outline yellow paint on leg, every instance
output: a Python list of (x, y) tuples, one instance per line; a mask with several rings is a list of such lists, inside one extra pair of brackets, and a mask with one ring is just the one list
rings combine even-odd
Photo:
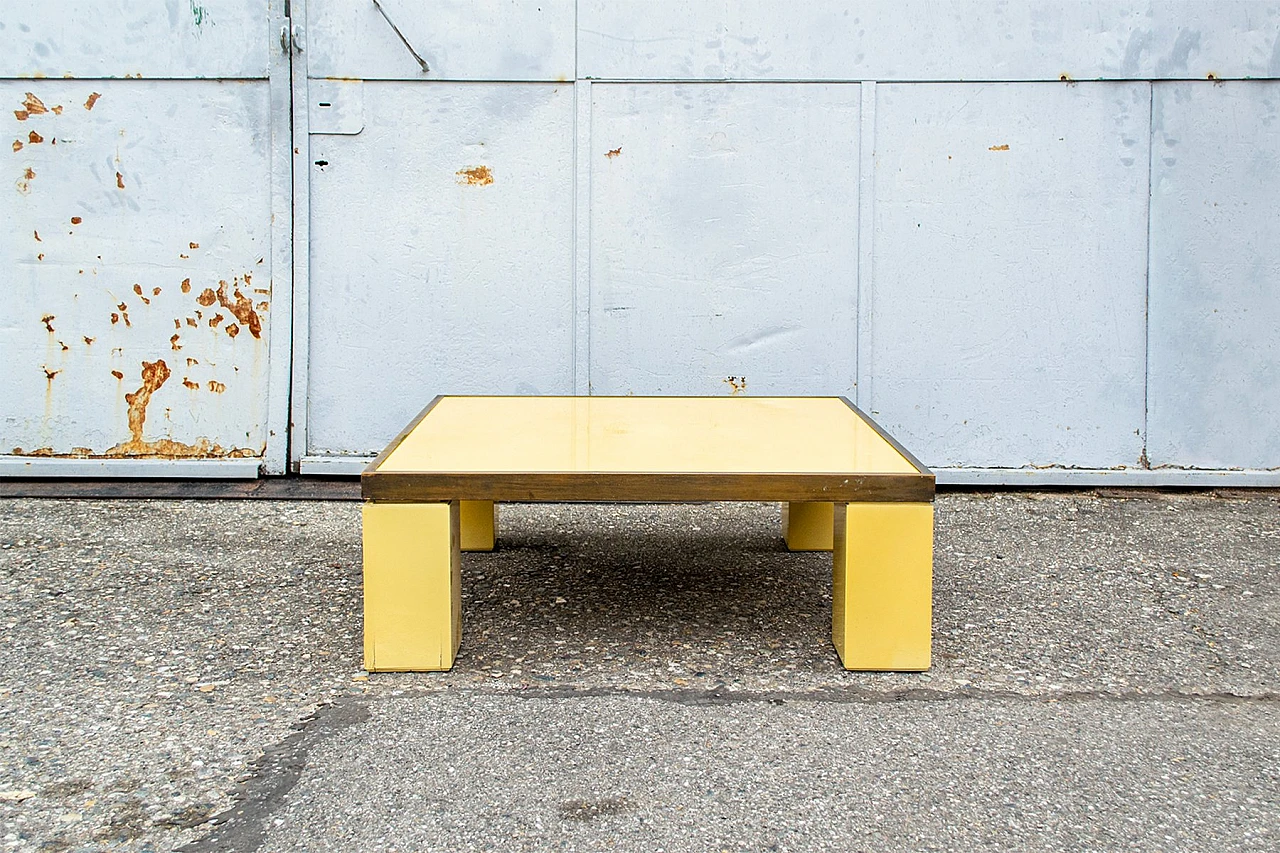
[(791, 502), (783, 505), (782, 513), (783, 536), (790, 551), (830, 551), (833, 547), (833, 534), (834, 504), (827, 502)]
[(455, 502), (414, 504), (365, 503), (363, 509), (364, 637), (365, 668), (370, 671), (418, 671), (447, 670), (452, 667), (461, 636), (459, 504)]
[(931, 666), (931, 624), (933, 532), (933, 507), (931, 503), (854, 503), (836, 505), (834, 514), (833, 587), (833, 641), (846, 670), (923, 671)]
[(461, 551), (491, 551), (495, 548), (496, 530), (496, 508), (493, 501), (460, 501)]

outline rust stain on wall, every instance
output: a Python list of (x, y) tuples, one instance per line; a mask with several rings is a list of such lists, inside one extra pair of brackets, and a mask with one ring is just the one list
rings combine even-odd
[(467, 167), (456, 172), (459, 179), (458, 183), (464, 185), (489, 185), (494, 183), (494, 178), (491, 170), (488, 166), (480, 165), (481, 166)]
[(92, 92), (83, 106), (87, 110), (92, 110), (98, 100), (100, 99), (101, 95), (96, 92)]
[(14, 140), (12, 147), (15, 153), (19, 151), (23, 148), (23, 143), (19, 140)]
[(116, 177), (116, 181), (118, 189), (124, 189), (125, 187), (123, 180), (122, 174), (118, 171), (115, 173)]
[(734, 376), (730, 376), (721, 381), (731, 386), (731, 395), (736, 396), (746, 392), (747, 384), (747, 380), (745, 376), (740, 377)]
[(188, 367), (195, 366), (199, 364), (198, 359), (197, 359), (191, 357), (186, 358), (186, 363)]
[(998, 145), (990, 146), (988, 150), (993, 152), (1002, 151), (1009, 151), (1011, 147), (1007, 144)]
[(34, 239), (39, 242), (42, 242), (42, 239), (39, 234), (38, 231), (33, 231)]
[(234, 339), (239, 333), (240, 329), (238, 325), (233, 323), (227, 326), (225, 330), (229, 337)]
[(211, 380), (208, 384), (209, 391), (216, 393), (223, 393), (226, 388), (225, 384), (223, 383)]
[(217, 300), (217, 296), (211, 288), (205, 288), (196, 299), (199, 304), (205, 307), (211, 307)]
[(73, 216), (70, 220), (72, 225), (80, 225), (83, 221), (82, 217), (77, 216)]
[(133, 286), (134, 293), (141, 299), (144, 304), (149, 305), (150, 301), (143, 293), (142, 286), (136, 282)]
[(196, 318), (188, 317), (184, 319), (187, 326), (193, 327), (197, 327), (197, 323)]
[(239, 322), (247, 327), (254, 338), (261, 338), (261, 321), (254, 308), (252, 300), (248, 298), (237, 288), (233, 289), (232, 295), (229, 299), (226, 292), (229, 285), (226, 281), (220, 281), (218, 290), (216, 294), (219, 304), (231, 312)]
[(47, 331), (51, 333), (55, 331), (54, 327), (52, 327), (51, 322), (56, 319), (55, 315), (47, 315), (42, 316), (41, 321), (46, 327)]
[(112, 370), (111, 373), (117, 380), (123, 380), (124, 376), (123, 373), (117, 370)]
[(191, 287), (189, 278), (183, 280), (180, 286), (182, 293), (186, 294), (190, 292)]
[(28, 136), (28, 142), (31, 144), (38, 144), (44, 141), (42, 136), (35, 131), (31, 130)]
[(196, 249), (200, 248), (200, 244), (195, 242), (189, 242), (189, 248), (192, 249)]
[(254, 456), (254, 452), (246, 449), (226, 449), (203, 438), (198, 439), (195, 444), (188, 444), (165, 438), (149, 441), (143, 437), (148, 406), (154, 393), (161, 388), (171, 375), (169, 368), (161, 358), (154, 362), (142, 361), (141, 386), (136, 392), (125, 394), (125, 400), (128, 405), (128, 422), (131, 438), (107, 450), (104, 455), (108, 457), (150, 457), (173, 458)]
[(50, 382), (62, 371), (60, 369), (51, 371), (45, 366), (42, 365), (42, 368), (46, 376), (47, 381)]
[(170, 339), (170, 342), (172, 350), (177, 351), (182, 350), (182, 345), (179, 343), (180, 337), (178, 334), (173, 334)]
[(183, 381), (183, 385), (187, 388), (191, 390), (199, 390), (200, 387), (198, 383), (192, 381), (188, 378), (184, 377)]
[(607, 152), (605, 156), (610, 159), (618, 157), (622, 152), (622, 148), (620, 145), (618, 148), (612, 149)]
[(216, 328), (225, 318), (221, 313), (217, 313), (208, 321), (211, 328)]
[(131, 324), (128, 313), (127, 304), (123, 302), (120, 302), (117, 307), (126, 326), (131, 328)]
[(83, 336), (83, 339), (86, 346), (90, 346), (94, 343), (96, 339), (88, 336)]

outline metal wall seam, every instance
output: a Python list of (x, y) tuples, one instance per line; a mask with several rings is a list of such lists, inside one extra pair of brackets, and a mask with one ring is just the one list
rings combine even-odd
[(292, 177), (292, 330), (291, 386), (289, 416), (289, 468), (300, 473), (302, 459), (307, 449), (309, 337), (310, 190), (309, 98), (305, 43), (308, 0), (292, 0), (289, 38), (291, 75)]
[(858, 206), (858, 260), (856, 294), (857, 337), (855, 345), (855, 402), (861, 408), (869, 411), (873, 399), (872, 342), (872, 301), (874, 289), (874, 237), (876, 81), (864, 81), (860, 84), (861, 104), (859, 117), (860, 135), (859, 155), (860, 163)]
[(591, 217), (590, 213), (591, 179), (591, 81), (579, 80), (574, 83), (575, 105), (574, 169), (574, 280), (573, 385), (575, 395), (589, 395), (591, 390), (590, 333), (590, 279)]
[[(289, 23), (282, 0), (272, 0), (268, 24), (268, 43), (271, 47), (269, 67), (270, 116), (271, 236), (271, 287), (273, 303), (290, 322), (272, 323), (268, 345), (269, 357), (267, 387), (266, 444), (262, 461), (262, 474), (285, 474), (288, 469), (290, 382), (292, 355), (293, 289), (292, 204), (292, 123), (290, 113), (292, 89), (292, 45), (287, 36)], [(282, 34), (279, 40), (270, 37), (277, 33)]]

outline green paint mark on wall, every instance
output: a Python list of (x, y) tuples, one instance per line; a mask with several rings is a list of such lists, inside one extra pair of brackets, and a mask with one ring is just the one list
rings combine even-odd
[(206, 21), (211, 21), (211, 17), (206, 9), (202, 6), (195, 2), (195, 0), (190, 0), (190, 9), (195, 25), (198, 27), (202, 26)]

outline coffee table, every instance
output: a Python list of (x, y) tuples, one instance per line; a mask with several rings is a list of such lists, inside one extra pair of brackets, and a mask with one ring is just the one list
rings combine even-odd
[(791, 550), (833, 550), (833, 642), (844, 667), (851, 670), (920, 671), (930, 667), (934, 477), (925, 467), (850, 402), (841, 397), (543, 397), (445, 396), (435, 398), (363, 472), (364, 648), (366, 670), (426, 671), (451, 669), (461, 638), (460, 551), (495, 547), (495, 502), (693, 502), (730, 500), (783, 502), (784, 537)]

